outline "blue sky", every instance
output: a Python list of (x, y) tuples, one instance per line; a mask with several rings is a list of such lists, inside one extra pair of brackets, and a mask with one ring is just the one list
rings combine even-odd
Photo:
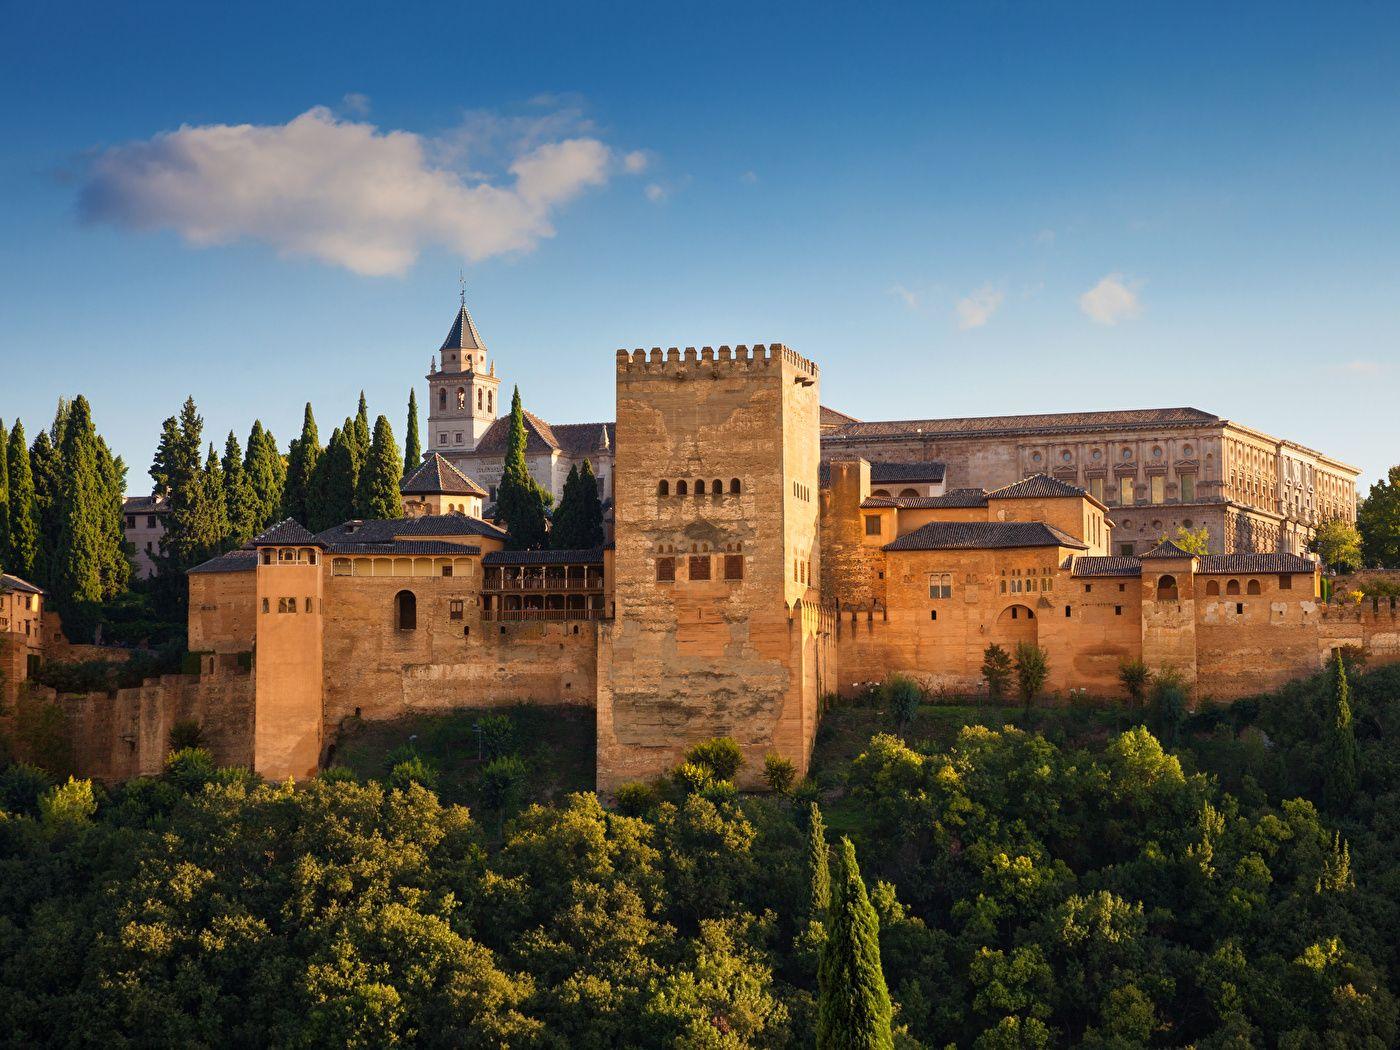
[(335, 5), (0, 4), (0, 418), (42, 425), (59, 395), (84, 392), (140, 491), (161, 420), (193, 393), (215, 438), (260, 418), (286, 443), (310, 399), (326, 438), (362, 389), (402, 436), (404, 402), (451, 323), (462, 267), (473, 313), (502, 375), (542, 417), (562, 422), (611, 418), (615, 348), (784, 341), (823, 366), (823, 402), (866, 419), (1192, 404), (1305, 443), (1363, 467), (1366, 484), (1400, 458), (1400, 14), (1385, 5), (725, 4)]

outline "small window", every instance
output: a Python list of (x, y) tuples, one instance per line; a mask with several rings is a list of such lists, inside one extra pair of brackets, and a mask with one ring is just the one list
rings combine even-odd
[(1085, 593), (1092, 593), (1092, 584), (1085, 584), (1084, 587)]
[(1280, 574), (1278, 577), (1278, 586), (1280, 590), (1292, 590), (1292, 576), (1287, 574)]
[(1237, 615), (1243, 615), (1244, 609), (1243, 603), (1235, 603), (1235, 610)]
[(937, 621), (937, 610), (930, 610), (930, 617), (931, 621)]
[(673, 582), (675, 579), (675, 557), (660, 557), (656, 559), (656, 582)]
[(313, 599), (310, 597), (306, 597), (304, 601), (304, 611), (307, 615), (313, 612)]
[(1064, 608), (1064, 613), (1066, 618), (1071, 618), (1071, 606), (1067, 605)]
[(684, 480), (677, 481), (676, 492), (677, 495), (683, 496), (688, 494), (687, 482)]
[(464, 617), (464, 602), (460, 599), (449, 600), (449, 618), (453, 621), (461, 621)]
[(1115, 616), (1121, 616), (1123, 607), (1120, 605), (1115, 605)]
[(951, 573), (930, 573), (929, 578), (929, 597), (933, 600), (951, 599), (952, 584), (951, 586), (952, 577)]
[(453, 566), (450, 564), (444, 564), (441, 568), (441, 577), (453, 577)]
[(447, 400), (448, 396), (446, 388), (439, 389), (439, 408), (445, 410), (447, 407)]
[(870, 536), (877, 536), (881, 535), (881, 521), (879, 515), (865, 515), (865, 535)]
[(262, 599), (262, 613), (267, 614), (270, 612), (270, 600), (266, 597)]
[(706, 492), (706, 482), (702, 479), (696, 481), (695, 488), (695, 495), (704, 495)]
[(724, 578), (729, 581), (742, 580), (744, 576), (744, 556), (740, 554), (727, 554), (724, 558)]
[(1260, 582), (1256, 579), (1250, 579), (1247, 584), (1246, 593), (1250, 595), (1257, 595), (1261, 594), (1261, 587)]
[(714, 479), (712, 484), (711, 491), (712, 494), (718, 495), (723, 493), (723, 482), (719, 479)]
[(1134, 554), (1134, 543), (1120, 543), (1119, 548), (1120, 556), (1127, 557), (1132, 557)]
[(658, 496), (664, 497), (669, 495), (669, 482), (664, 479), (660, 481), (659, 480), (657, 492)]
[(395, 598), (396, 626), (398, 630), (409, 631), (416, 630), (417, 623), (416, 616), (416, 597), (412, 591), (399, 591)]
[(731, 478), (730, 483), (729, 490), (731, 494), (739, 494), (741, 491), (741, 486), (740, 479), (736, 478)]
[(1158, 578), (1157, 587), (1157, 601), (1174, 601), (1178, 599), (1178, 587), (1174, 575), (1164, 575)]
[(696, 581), (707, 580), (711, 579), (711, 558), (707, 555), (691, 555), (689, 559), (688, 571), (690, 580)]

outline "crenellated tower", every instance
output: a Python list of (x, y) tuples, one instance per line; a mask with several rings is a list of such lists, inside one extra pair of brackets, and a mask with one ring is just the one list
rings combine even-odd
[(466, 306), (463, 291), (457, 316), (426, 377), (429, 385), (428, 451), (449, 455), (473, 450), (498, 414), (500, 379), (495, 376), (494, 363), (488, 364), (486, 348)]

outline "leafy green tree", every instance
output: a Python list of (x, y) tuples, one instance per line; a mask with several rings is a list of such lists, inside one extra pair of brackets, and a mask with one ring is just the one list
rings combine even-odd
[(1151, 671), (1139, 657), (1121, 661), (1119, 667), (1119, 680), (1135, 708), (1141, 707), (1151, 680)]
[(1206, 525), (1194, 529), (1179, 525), (1173, 535), (1162, 534), (1159, 538), (1159, 543), (1169, 541), (1188, 553), (1201, 557), (1209, 555), (1209, 533)]
[(1045, 649), (1032, 642), (1019, 642), (1016, 647), (1014, 659), (1018, 693), (1025, 707), (1028, 711), (1043, 689), (1049, 673), (1048, 654)]
[(547, 499), (529, 471), (525, 455), (527, 440), (522, 403), (517, 386), (513, 393), (506, 453), (500, 482), (497, 489), (497, 515), (504, 521), (509, 534), (508, 548), (515, 550), (534, 550), (544, 548), (547, 539), (546, 526)]
[(244, 454), (235, 434), (231, 429), (226, 438), (224, 454), (220, 464), (223, 487), (222, 497), (225, 517), (228, 525), (228, 547), (238, 547), (248, 542), (256, 532), (259, 509), (256, 498), (244, 469)]
[(1362, 537), (1356, 526), (1349, 521), (1339, 518), (1331, 518), (1320, 524), (1310, 545), (1311, 550), (1318, 555), (1327, 568), (1340, 573), (1353, 572), (1362, 565)]
[(58, 537), (63, 464), (60, 451), (53, 442), (51, 431), (41, 429), (30, 450), (31, 477), (33, 482), (36, 529), (36, 543), (32, 581), (44, 586), (52, 586), (55, 567), (55, 549)]
[(392, 519), (402, 517), (402, 499), (399, 489), (402, 478), (402, 460), (388, 420), (381, 414), (376, 420), (368, 458), (360, 474), (356, 502), (358, 516), (368, 519)]
[(9, 522), (10, 516), (8, 453), (8, 430), (0, 419), (0, 436), (4, 436), (0, 443), (0, 572), (6, 571), (6, 566), (11, 564), (11, 546)]
[(838, 857), (838, 873), (833, 883), (827, 938), (822, 950), (819, 972), (819, 994), (816, 1045), (820, 1050), (871, 1050), (875, 1048), (893, 1048), (892, 1007), (880, 961), (879, 922), (859, 872), (854, 845), (843, 836)]
[(210, 554), (228, 547), (231, 530), (225, 502), (225, 488), (221, 464), (214, 445), (210, 441), (202, 475), (202, 481), (205, 489), (203, 500), (207, 509), (209, 534), (214, 541)]
[(1161, 670), (1155, 675), (1150, 694), (1150, 705), (1156, 733), (1168, 746), (1176, 746), (1182, 725), (1186, 722), (1189, 702), (1189, 694), (1184, 678), (1178, 669), (1168, 667)]
[(605, 540), (601, 502), (598, 497), (597, 482), (590, 462), (585, 459), (582, 468), (572, 466), (566, 480), (560, 503), (553, 516), (550, 534), (550, 546), (555, 549), (590, 549), (602, 546)]
[(291, 517), (304, 525), (308, 517), (308, 503), (310, 487), (318, 462), (323, 452), (311, 404), (307, 402), (304, 409), (303, 427), (300, 436), (291, 443), (287, 459), (286, 480), (282, 495), (281, 517)]
[(988, 698), (996, 702), (1005, 696), (1010, 685), (1012, 673), (1012, 658), (1003, 647), (993, 642), (985, 648), (981, 671), (988, 688)]
[(419, 414), (415, 389), (411, 388), (408, 402), (403, 472), (405, 477), (422, 464), (422, 452), (419, 424)]
[[(320, 459), (310, 487), (308, 498), (308, 520), (305, 524), (314, 531), (318, 532), (353, 518), (357, 471), (353, 453), (346, 429), (337, 428), (333, 433), (324, 455)], [(352, 421), (346, 420), (347, 429)]]
[(882, 699), (887, 710), (896, 727), (896, 732), (903, 735), (912, 723), (924, 698), (924, 690), (910, 675), (896, 674), (887, 677), (881, 686)]
[(370, 426), (370, 419), (366, 396), (362, 390), (359, 396), (357, 411), (347, 432), (351, 437), (357, 465), (362, 466), (368, 458), (372, 436)]
[(254, 495), (257, 512), (255, 531), (260, 531), (275, 521), (282, 504), (282, 479), (285, 474), (285, 468), (275, 439), (269, 431), (265, 430), (260, 420), (255, 420), (249, 435), (245, 456), (244, 474)]
[(228, 517), (222, 491), (211, 488), (206, 473), (207, 461), (204, 457), (203, 420), (190, 396), (184, 403), (178, 416), (166, 420), (151, 471), (156, 494), (164, 497), (168, 508), (158, 562), (161, 574), (178, 579), (190, 568), (219, 552), (229, 533)]
[(24, 579), (33, 581), (38, 579), (37, 561), (39, 554), (39, 523), (34, 481), (25, 432), (21, 421), (17, 419), (8, 436), (8, 477), (9, 541), (7, 569)]
[(133, 572), (132, 551), (125, 540), (123, 507), (127, 475), (126, 465), (122, 458), (113, 456), (104, 439), (94, 433), (98, 455), (98, 471), (102, 486), (102, 504), (101, 511), (103, 538), (102, 592), (105, 601), (126, 592)]
[(1400, 465), (1390, 467), (1386, 479), (1373, 483), (1368, 495), (1358, 507), (1357, 524), (1361, 539), (1362, 558), (1365, 566), (1389, 569), (1400, 568)]
[(1357, 747), (1352, 717), (1350, 688), (1341, 652), (1337, 650), (1334, 655), (1331, 673), (1331, 688), (1328, 694), (1322, 729), (1322, 749), (1323, 797), (1328, 806), (1335, 810), (1341, 810), (1350, 803), (1355, 792), (1357, 777)]
[(91, 611), (85, 607), (99, 603), (103, 596), (104, 540), (106, 536), (103, 520), (105, 507), (104, 484), (99, 472), (98, 453), (88, 401), (80, 394), (73, 402), (62, 431), (63, 442), (59, 451), (62, 468), (55, 512), (57, 532), (50, 575), (64, 622), (71, 624)]
[(91, 780), (79, 780), (70, 776), (65, 784), (52, 786), (39, 800), (40, 816), (44, 823), (52, 827), (74, 827), (87, 824), (96, 813), (97, 805)]

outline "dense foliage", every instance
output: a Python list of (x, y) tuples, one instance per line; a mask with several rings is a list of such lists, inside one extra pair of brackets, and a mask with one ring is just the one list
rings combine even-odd
[[(1172, 755), (1143, 726), (1100, 735), (1084, 709), (1031, 715), (1049, 734), (971, 724), (939, 744), (876, 734), (853, 761), (836, 763), (790, 797), (737, 794), (732, 741), (699, 746), (665, 783), (629, 786), (611, 812), (589, 793), (525, 806), (534, 774), (512, 749), (521, 735), (497, 720), (481, 726), (481, 815), (443, 801), (423, 784), (438, 778), (417, 755), (396, 756), (383, 785), (337, 769), (298, 789), (216, 769), (199, 750), (175, 752), (165, 775), (105, 792), (13, 765), (0, 778), (0, 1011), (10, 1045), (146, 1045), (674, 1047), (812, 1046), (822, 1024), (859, 1022), (865, 1045), (886, 1045), (884, 987), (893, 1046), (1188, 1046), (1390, 1047), (1397, 1039), (1395, 984), (1400, 965), (1400, 667), (1364, 673), (1350, 666), (1263, 698), (1192, 714)], [(1339, 793), (1335, 749), (1354, 743), (1352, 788)], [(905, 735), (918, 740), (936, 709), (922, 708)], [(829, 851), (827, 823), (852, 841)]]
[(527, 435), (524, 423), (524, 412), (518, 388), (513, 391), (506, 452), (500, 481), (497, 488), (497, 517), (503, 521), (510, 534), (509, 549), (531, 550), (544, 548), (547, 541), (547, 511), (551, 496), (534, 480), (526, 460)]
[(1362, 562), (1365, 566), (1392, 569), (1400, 568), (1400, 464), (1390, 468), (1386, 478), (1373, 483), (1366, 498), (1359, 503), (1357, 513), (1357, 527), (1360, 533)]

